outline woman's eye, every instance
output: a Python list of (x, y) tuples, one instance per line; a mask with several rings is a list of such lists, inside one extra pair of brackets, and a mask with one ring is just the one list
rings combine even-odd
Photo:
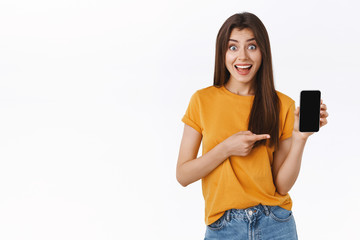
[(229, 49), (233, 51), (236, 50), (236, 46), (230, 46), (230, 48)]
[[(255, 45), (251, 45), (248, 47), (252, 50), (255, 50), (256, 48), (256, 46)], [(254, 48), (251, 48), (252, 47)]]

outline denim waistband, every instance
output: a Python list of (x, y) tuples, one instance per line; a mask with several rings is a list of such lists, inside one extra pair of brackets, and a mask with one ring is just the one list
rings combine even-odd
[(259, 204), (260, 205), (258, 205), (244, 209), (230, 209), (225, 212), (225, 218), (228, 222), (232, 218), (250, 218), (254, 216), (259, 216), (257, 215), (265, 214), (267, 217), (270, 213), (270, 209), (275, 206), (271, 206)]

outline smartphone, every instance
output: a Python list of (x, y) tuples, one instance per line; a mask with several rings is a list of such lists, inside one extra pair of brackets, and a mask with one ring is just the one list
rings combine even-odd
[(300, 96), (300, 105), (299, 124), (299, 128), (300, 132), (317, 132), (319, 131), (320, 123), (320, 112), (321, 96), (321, 92), (318, 90), (302, 90)]

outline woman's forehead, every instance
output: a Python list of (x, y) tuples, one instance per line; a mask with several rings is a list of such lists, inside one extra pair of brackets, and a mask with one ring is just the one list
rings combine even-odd
[(245, 28), (241, 30), (238, 28), (234, 28), (231, 33), (230, 36), (230, 38), (235, 37), (249, 37), (253, 38), (254, 36), (253, 31), (249, 28)]

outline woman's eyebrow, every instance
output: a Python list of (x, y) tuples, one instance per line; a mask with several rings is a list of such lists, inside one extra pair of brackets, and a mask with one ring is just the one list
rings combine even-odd
[[(245, 40), (248, 42), (253, 40), (257, 40), (254, 38), (250, 38), (252, 39)], [(233, 39), (229, 39), (229, 41), (233, 41), (238, 43), (238, 41)]]

